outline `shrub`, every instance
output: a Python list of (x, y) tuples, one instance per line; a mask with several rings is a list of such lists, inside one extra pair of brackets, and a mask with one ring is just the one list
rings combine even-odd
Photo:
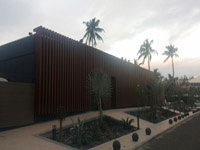
[(133, 127), (132, 125), (131, 125), (134, 120), (135, 119), (129, 119), (129, 117), (125, 118), (127, 119), (122, 118), (121, 121), (122, 125), (125, 129), (129, 129)]

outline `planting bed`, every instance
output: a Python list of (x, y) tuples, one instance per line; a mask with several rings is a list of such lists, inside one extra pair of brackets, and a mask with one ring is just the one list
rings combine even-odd
[[(63, 130), (62, 140), (60, 142), (59, 139), (59, 131), (57, 128), (56, 138), (57, 140), (56, 141), (70, 146), (73, 147), (83, 150), (91, 148), (114, 139), (132, 132), (138, 130), (134, 127), (128, 128), (124, 128), (121, 123), (121, 122), (110, 117), (106, 116), (104, 116), (103, 121), (104, 119), (104, 123), (103, 127), (100, 128), (98, 119), (94, 119), (89, 121), (85, 121), (83, 128), (80, 145), (79, 143), (78, 145), (77, 138), (77, 132), (76, 132), (72, 130), (72, 126), (64, 127)], [(48, 138), (52, 140), (52, 132), (50, 131), (40, 135), (46, 138)], [(78, 120), (74, 120), (75, 122)]]
[(177, 115), (179, 115), (174, 112), (172, 112), (168, 110), (164, 109), (160, 108), (162, 109), (153, 110), (155, 111), (153, 112), (149, 109), (142, 110), (138, 111), (129, 111), (125, 113), (127, 113), (134, 116), (137, 116), (137, 112), (139, 114), (139, 118), (140, 118), (147, 121), (154, 123), (158, 123), (159, 122), (170, 118)]

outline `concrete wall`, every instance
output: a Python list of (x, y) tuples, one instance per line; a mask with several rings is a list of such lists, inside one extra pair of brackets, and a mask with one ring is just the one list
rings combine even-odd
[(0, 82), (0, 128), (11, 127), (17, 126), (30, 124), (34, 122), (34, 84), (28, 83), (7, 82), (6, 82)]

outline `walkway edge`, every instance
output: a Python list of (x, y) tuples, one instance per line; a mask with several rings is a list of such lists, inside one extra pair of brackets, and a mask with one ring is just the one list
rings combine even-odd
[(180, 125), (186, 122), (200, 114), (200, 112), (196, 112), (198, 113), (194, 114), (180, 122), (166, 129), (155, 135), (151, 138), (144, 141), (133, 148), (133, 150), (136, 150), (146, 143), (150, 141), (163, 134), (171, 129), (175, 128), (176, 127), (178, 126), (176, 125)]

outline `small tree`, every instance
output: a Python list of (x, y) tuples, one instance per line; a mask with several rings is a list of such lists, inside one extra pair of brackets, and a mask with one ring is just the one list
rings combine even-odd
[(91, 93), (95, 94), (96, 99), (95, 100), (97, 101), (99, 109), (99, 117), (101, 125), (103, 124), (103, 116), (102, 101), (106, 99), (106, 98), (111, 96), (111, 83), (110, 79), (106, 73), (105, 73), (101, 70), (96, 70), (92, 71), (89, 75), (89, 84)]
[(60, 132), (59, 136), (60, 142), (62, 139), (62, 125), (63, 119), (64, 121), (67, 115), (67, 112), (64, 106), (60, 106), (57, 111), (57, 119), (59, 120), (60, 124)]

